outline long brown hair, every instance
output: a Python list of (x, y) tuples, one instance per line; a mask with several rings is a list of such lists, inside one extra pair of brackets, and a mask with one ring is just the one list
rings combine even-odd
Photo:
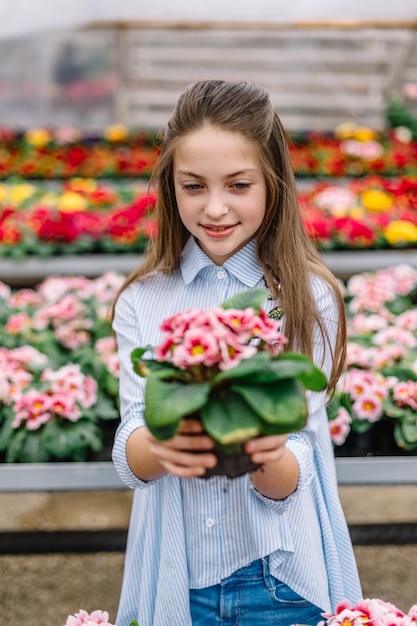
[(287, 351), (295, 348), (311, 357), (313, 350), (313, 331), (316, 324), (320, 327), (325, 346), (328, 347), (324, 324), (318, 315), (310, 286), (311, 274), (322, 276), (334, 292), (339, 308), (339, 324), (336, 345), (333, 356), (333, 369), (329, 382), (329, 391), (333, 390), (344, 366), (346, 346), (346, 329), (345, 308), (338, 281), (324, 264), (314, 244), (304, 230), (299, 209), (296, 184), (285, 131), (266, 91), (255, 83), (206, 80), (191, 84), (179, 98), (165, 131), (160, 148), (160, 155), (150, 181), (157, 189), (157, 211), (158, 228), (155, 240), (150, 244), (144, 262), (128, 276), (122, 288), (154, 271), (172, 272), (178, 269), (183, 249), (189, 235), (179, 216), (174, 188), (173, 165), (175, 149), (179, 139), (207, 125), (240, 134), (257, 146), (260, 163), (265, 176), (267, 188), (267, 204), (264, 220), (257, 234), (257, 254), (268, 284), (273, 285), (277, 278), (282, 286), (280, 293), (280, 303), (285, 313), (285, 333), (288, 339)]

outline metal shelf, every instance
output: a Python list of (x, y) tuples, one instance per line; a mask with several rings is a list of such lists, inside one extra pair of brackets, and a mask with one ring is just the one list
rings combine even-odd
[[(0, 469), (0, 492), (72, 491), (93, 490), (112, 490), (127, 489), (120, 479), (115, 470), (112, 462), (99, 462), (73, 463), (19, 464), (1, 464)], [(368, 457), (336, 458), (336, 464), (337, 476), (339, 485), (417, 484), (417, 456), (415, 457)]]
[[(20, 262), (2, 258), (0, 262), (0, 280), (15, 286), (34, 284), (51, 275), (82, 275), (89, 278), (93, 278), (110, 271), (127, 274), (137, 267), (143, 259), (143, 255), (127, 254), (105, 254), (99, 255), (92, 255), (41, 257), (32, 257)], [(357, 250), (347, 251), (325, 252), (322, 256), (327, 266), (337, 275), (345, 277), (362, 272), (373, 271), (400, 264), (407, 264), (417, 268), (417, 249), (409, 249), (405, 250), (384, 250), (362, 251)]]

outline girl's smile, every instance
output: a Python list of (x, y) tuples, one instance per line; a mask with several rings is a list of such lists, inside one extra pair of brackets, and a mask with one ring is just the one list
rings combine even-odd
[(174, 157), (174, 179), (176, 198), (180, 216), (187, 230), (196, 237), (202, 249), (216, 264), (221, 265), (256, 235), (264, 217), (266, 205), (266, 182), (260, 164), (256, 148), (248, 139), (238, 133), (226, 131), (207, 125), (181, 138), (177, 144)]

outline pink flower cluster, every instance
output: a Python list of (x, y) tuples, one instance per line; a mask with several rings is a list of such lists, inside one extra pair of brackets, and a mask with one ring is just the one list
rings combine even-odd
[(365, 599), (359, 601), (356, 605), (352, 606), (347, 600), (339, 603), (334, 614), (324, 614), (326, 621), (320, 622), (319, 626), (417, 626), (417, 605), (412, 606), (406, 615), (393, 604), (384, 601), (380, 599)]
[(33, 386), (34, 376), (31, 370), (39, 368), (45, 365), (47, 358), (37, 350), (29, 346), (25, 346), (11, 350), (0, 348), (0, 403), (13, 405), (15, 415), (12, 424), (12, 428), (19, 428), (22, 424), (29, 430), (37, 430), (42, 425), (58, 417), (75, 422), (82, 417), (82, 409), (92, 407), (97, 401), (97, 383), (93, 378), (82, 373), (79, 365), (69, 364), (55, 371), (51, 369), (46, 369), (40, 374), (41, 390)]
[(225, 309), (218, 307), (208, 311), (194, 309), (186, 312), (175, 315), (165, 320), (161, 326), (161, 330), (168, 334), (160, 345), (155, 350), (155, 358), (159, 361), (170, 361), (177, 367), (184, 369), (195, 366), (214, 367), (224, 371), (232, 368), (239, 364), (242, 360), (250, 358), (260, 350), (266, 350), (275, 355), (281, 352), (287, 339), (280, 333), (280, 322), (269, 318), (263, 310), (257, 315), (252, 308), (242, 309)]
[(67, 620), (64, 626), (95, 626), (99, 625), (104, 626), (115, 626), (109, 622), (109, 615), (107, 611), (96, 610), (90, 613), (82, 609), (79, 612), (74, 614), (75, 615), (68, 616)]
[[(31, 332), (39, 333), (46, 330), (50, 330), (59, 344), (70, 350), (74, 350), (91, 342), (96, 320), (108, 319), (110, 305), (122, 283), (123, 276), (109, 272), (94, 280), (79, 276), (62, 277), (52, 276), (44, 280), (36, 290), (28, 289), (22, 289), (12, 293), (4, 292), (4, 297), (11, 312), (5, 324), (5, 331), (12, 335), (27, 334)], [(0, 283), (0, 297), (2, 292)]]

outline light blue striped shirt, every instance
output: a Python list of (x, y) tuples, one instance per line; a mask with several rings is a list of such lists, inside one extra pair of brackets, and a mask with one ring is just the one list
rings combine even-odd
[[(287, 584), (307, 600), (326, 611), (334, 610), (336, 603), (345, 598), (355, 602), (362, 596), (350, 538), (338, 495), (334, 458), (325, 408), (325, 393), (308, 392), (309, 419), (305, 429), (290, 436), (287, 444), (298, 460), (300, 473), (296, 491), (285, 500), (277, 501), (265, 498), (253, 486), (248, 475), (231, 480), (225, 477), (182, 479), (169, 475), (147, 483), (137, 478), (129, 468), (125, 451), (127, 439), (134, 430), (144, 425), (143, 410), (144, 381), (133, 372), (130, 359), (131, 351), (138, 346), (159, 344), (163, 338), (159, 328), (162, 321), (177, 312), (193, 308), (210, 309), (241, 290), (264, 286), (262, 269), (256, 259), (254, 240), (220, 266), (215, 266), (191, 237), (186, 245), (180, 270), (173, 275), (155, 273), (151, 278), (130, 285), (118, 299), (114, 324), (118, 342), (121, 367), (120, 385), (121, 421), (114, 443), (113, 458), (117, 470), (124, 483), (135, 490), (126, 552), (124, 576), (116, 626), (129, 626), (131, 619), (138, 619), (140, 626), (191, 626), (189, 603), (189, 588), (199, 588), (216, 584), (239, 568), (268, 554), (272, 574)], [(312, 280), (313, 292), (330, 337), (334, 342), (338, 315), (336, 304), (326, 283), (315, 276)], [(328, 375), (332, 366), (329, 353), (322, 364), (323, 342), (317, 329), (314, 345), (314, 359)], [(275, 305), (269, 300), (265, 306), (268, 311)]]

